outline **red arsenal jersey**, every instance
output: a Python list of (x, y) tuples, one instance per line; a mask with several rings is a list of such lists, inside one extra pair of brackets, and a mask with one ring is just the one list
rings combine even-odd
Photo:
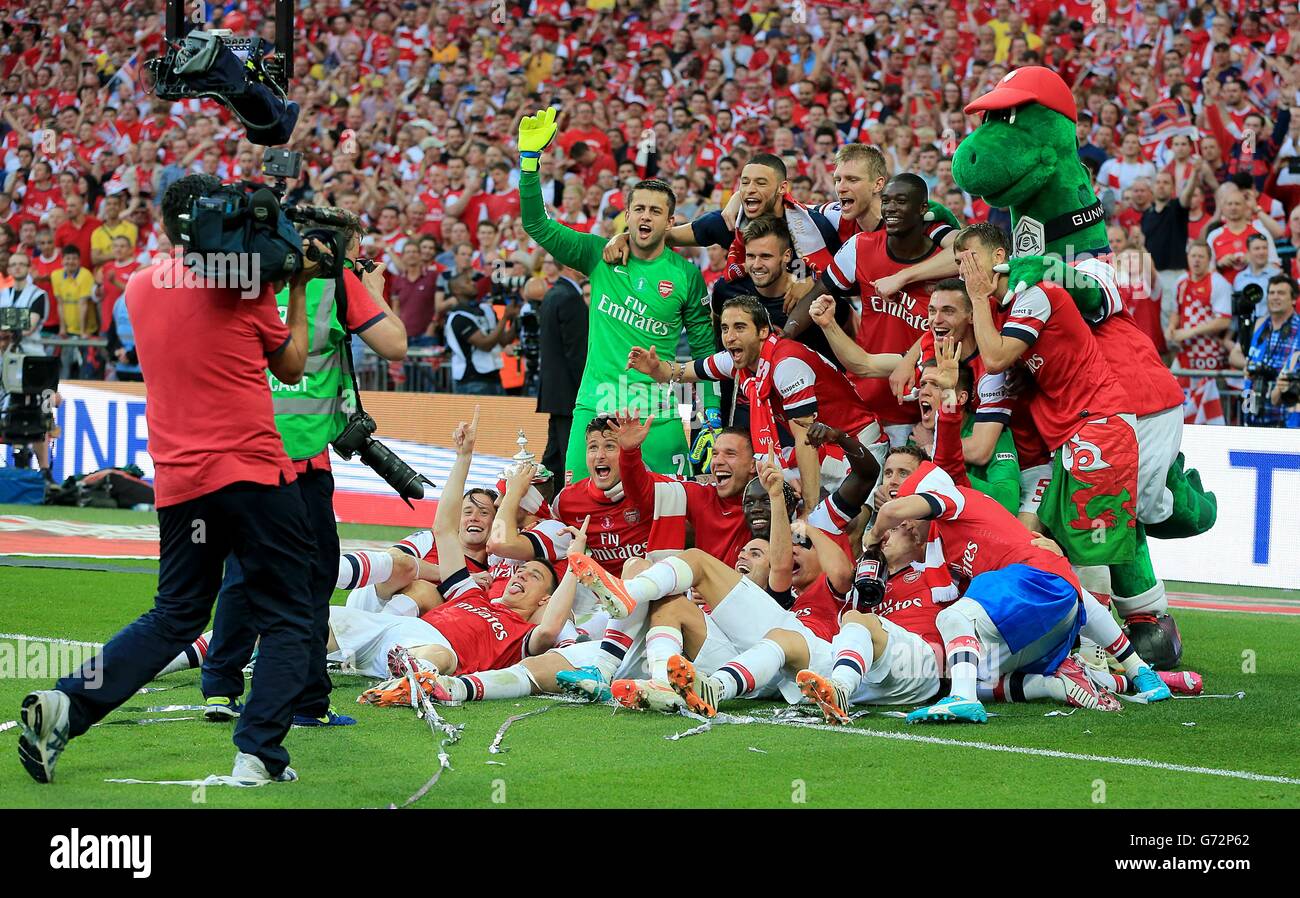
[(503, 603), (491, 601), (486, 591), (473, 580), (466, 569), (462, 569), (438, 586), (445, 602), (423, 614), (421, 618), (436, 628), (449, 642), (458, 659), (457, 673), (470, 673), (507, 667), (526, 657), (526, 641), (534, 625)]
[(695, 546), (718, 559), (734, 560), (751, 535), (743, 514), (742, 493), (727, 499), (720, 497), (716, 486), (679, 480), (670, 476), (653, 473), (646, 468), (639, 449), (620, 451), (620, 467), (624, 489), (642, 516), (653, 518), (649, 536), (648, 550), (685, 548), (688, 523), (693, 530)]
[(652, 519), (650, 514), (643, 514), (632, 500), (624, 496), (621, 483), (609, 491), (615, 498), (596, 487), (589, 478), (563, 488), (553, 504), (553, 511), (563, 524), (579, 528), (585, 518), (590, 515), (587, 534), (588, 554), (614, 575), (621, 576), (625, 561), (630, 558), (645, 557)]
[[(772, 359), (772, 388), (770, 402), (774, 419), (787, 427), (790, 419), (813, 417), (851, 435), (856, 435), (876, 420), (845, 374), (821, 355), (796, 339), (779, 338)], [(732, 379), (735, 369), (735, 360), (729, 352), (721, 351), (697, 363), (697, 374), (712, 380)], [(746, 369), (742, 373), (751, 377), (754, 371)]]
[[(531, 527), (519, 532), (533, 546), (534, 558), (547, 561), (555, 570), (558, 578), (562, 578), (567, 570), (566, 554), (573, 538), (562, 530), (566, 525), (557, 519), (541, 519)], [(488, 558), (488, 570), (494, 576), (487, 593), (492, 600), (499, 599), (503, 595), (511, 577), (526, 563), (491, 554)]]
[(944, 642), (937, 629), (936, 618), (944, 606), (958, 598), (959, 594), (942, 554), (942, 545), (938, 535), (938, 525), (932, 520), (925, 559), (908, 565), (891, 575), (887, 582), (883, 602), (873, 610), (875, 614), (919, 636), (941, 654)]
[(1033, 376), (1037, 390), (1030, 402), (1030, 410), (1039, 431), (1048, 447), (1055, 450), (1073, 436), (1085, 420), (1108, 415), (1130, 412), (1127, 394), (1101, 353), (1097, 341), (1064, 288), (1048, 282), (1043, 282), (1017, 295), (1009, 308), (995, 309), (994, 314), (1004, 336), (1021, 340), (1029, 345), (1021, 360)]
[[(838, 251), (824, 274), (829, 286), (836, 292), (849, 292), (856, 286), (861, 298), (862, 316), (855, 338), (859, 346), (871, 353), (906, 353), (928, 327), (929, 294), (934, 282), (925, 281), (909, 284), (900, 295), (885, 299), (876, 294), (873, 281), (899, 272), (941, 251), (938, 242), (932, 245), (931, 251), (916, 259), (898, 259), (889, 252), (886, 231), (857, 234)], [(894, 397), (886, 378), (861, 378), (854, 376), (852, 380), (870, 410), (885, 424), (913, 423), (920, 420), (919, 407), (914, 403), (900, 405)]]
[(847, 597), (837, 594), (824, 573), (811, 586), (799, 593), (790, 609), (817, 637), (830, 642), (839, 631), (839, 617), (848, 605)]
[(938, 522), (937, 530), (944, 559), (952, 573), (964, 583), (982, 573), (1001, 569), (1014, 564), (1022, 564), (1063, 577), (1077, 590), (1081, 587), (1068, 561), (1061, 556), (1031, 544), (1035, 536), (1018, 519), (993, 499), (973, 489), (957, 486), (949, 475), (932, 462), (925, 462), (899, 487), (899, 496), (919, 495), (925, 497), (931, 507), (930, 519)]

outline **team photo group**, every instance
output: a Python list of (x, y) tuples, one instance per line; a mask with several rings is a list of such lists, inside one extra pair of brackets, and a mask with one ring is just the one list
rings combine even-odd
[[(1219, 692), (1196, 637), (1184, 640), (1165, 580), (1193, 580), (1158, 563), (1159, 545), (1208, 535), (1233, 497), (1185, 455), (1185, 425), (1300, 426), (1295, 243), (1300, 239), (1299, 69), (1290, 62), (1300, 16), (1285, 5), (1079, 2), (840, 2), (560, 0), (457, 4), (310, 1), (280, 11), (211, 7), (206, 23), (172, 21), (172, 3), (128, 4), (130, 27), (115, 35), (95, 3), (74, 31), (42, 3), (9, 31), (2, 215), (8, 265), (0, 307), (27, 310), (5, 342), (72, 381), (142, 381), (160, 549), (155, 603), (83, 665), (21, 698), (17, 759), (44, 789), (97, 750), (95, 730), (149, 685), (195, 671), (205, 720), (231, 725), (236, 754), (227, 784), (293, 783), (293, 728), (333, 729), (342, 753), (374, 714), (414, 709), (437, 729), (463, 705), (543, 698), (589, 706), (588, 731), (615, 730), (632, 714), (683, 716), (686, 727), (786, 714), (828, 730), (889, 714), (906, 733), (995, 735), (1008, 703), (1139, 722), (1152, 705)], [(340, 536), (339, 461), (355, 458), (405, 500), (437, 499), (432, 519), (399, 540), (359, 548)], [(386, 446), (383, 392), (450, 393), (458, 413), (438, 434), (438, 474)], [(483, 448), (484, 432), (531, 395), (550, 424), (511, 459)], [(253, 290), (214, 281), (216, 257), (256, 260)], [(48, 420), (24, 439), (49, 481)]]

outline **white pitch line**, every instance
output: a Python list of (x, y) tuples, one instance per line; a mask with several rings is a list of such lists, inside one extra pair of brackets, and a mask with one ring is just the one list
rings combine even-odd
[(1295, 778), (1241, 771), (1166, 763), (1147, 759), (1100, 756), (1055, 750), (1003, 745), (905, 733), (864, 729), (851, 729), (823, 724), (786, 722), (756, 718), (754, 723), (821, 730), (859, 736), (971, 748), (988, 751), (1146, 768), (1290, 785), (1300, 785), (1300, 778)]
[(105, 643), (73, 640), (55, 637), (45, 637), (11, 633), (0, 633), (0, 640), (20, 640), (30, 642), (50, 643), (86, 647), (102, 648)]

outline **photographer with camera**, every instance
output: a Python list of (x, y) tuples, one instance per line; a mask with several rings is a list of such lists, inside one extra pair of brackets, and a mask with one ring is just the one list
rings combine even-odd
[[(30, 271), (30, 258), (20, 250), (9, 255), (6, 269), (12, 284), (0, 290), (0, 315), (9, 314), (14, 328), (0, 330), (0, 352), (5, 355), (4, 375), (0, 380), (6, 380), (32, 363), (9, 364), (14, 355), (36, 357), (46, 361), (51, 377), (57, 369), (57, 361), (45, 359), (45, 351), (40, 339), (41, 326), (48, 312), (49, 302), (48, 295), (35, 284)], [(34, 454), (44, 480), (52, 481), (48, 446), (49, 423), (42, 394), (49, 384), (39, 384), (34, 389), (25, 385), (4, 383), (4, 391), (0, 398), (0, 443), (12, 443), (15, 447), (15, 466), (27, 469)]]
[(1246, 267), (1236, 274), (1233, 280), (1234, 306), (1237, 294), (1242, 294), (1248, 285), (1258, 286), (1258, 302), (1250, 317), (1258, 320), (1266, 315), (1266, 295), (1269, 284), (1274, 277), (1282, 273), (1278, 266), (1270, 263), (1270, 248), (1267, 238), (1260, 234), (1251, 234), (1246, 241)]
[[(314, 548), (310, 583), (313, 611), (312, 655), (306, 685), (296, 705), (293, 721), (295, 726), (334, 726), (355, 724), (354, 718), (337, 714), (328, 703), (331, 687), (325, 664), (329, 604), (337, 577), (340, 550), (333, 504), (334, 485), (328, 447), (349, 427), (349, 411), (357, 406), (344, 364), (352, 334), (358, 335), (377, 354), (389, 361), (402, 361), (408, 348), (405, 326), (383, 299), (384, 269), (368, 260), (356, 260), (363, 228), (359, 220), (341, 210), (325, 208), (324, 215), (338, 218), (340, 225), (305, 231), (328, 242), (336, 252), (346, 246), (337, 277), (321, 276), (307, 284), (306, 311), (310, 335), (309, 363), (301, 381), (285, 385), (270, 372), (276, 425), (293, 465), (306, 508)], [(228, 720), (240, 715), (244, 680), (242, 672), (252, 656), (258, 634), (250, 621), (248, 594), (239, 560), (233, 555), (227, 562), (208, 652), (202, 664), (202, 686), (208, 720)], [(280, 309), (288, 309), (289, 293), (283, 289), (275, 299)], [(314, 207), (305, 211), (320, 214)]]
[[(192, 270), (184, 271), (188, 258), (172, 257), (138, 271), (127, 285), (126, 300), (147, 388), (146, 413), (160, 531), (158, 591), (153, 608), (109, 640), (97, 657), (47, 691), (33, 691), (22, 701), (19, 755), (26, 770), (38, 782), (49, 783), (68, 740), (81, 735), (132, 696), (203, 632), (211, 613), (227, 558), (234, 554), (243, 570), (251, 620), (261, 639), (251, 696), (232, 737), (238, 749), (232, 775), (244, 781), (295, 781), (283, 741), (307, 679), (313, 639), (312, 557), (307, 509), (275, 421), (267, 368), (284, 384), (298, 384), (309, 361), (310, 333), (306, 312), (306, 289), (317, 265), (308, 259), (291, 274), (285, 320), (274, 299), (274, 286), (259, 273), (253, 299), (236, 286), (214, 286), (210, 277), (195, 284)], [(188, 175), (171, 184), (163, 200), (164, 227), (173, 243), (192, 251), (203, 234), (192, 226), (205, 198), (221, 190), (221, 181), (208, 175)], [(238, 256), (241, 265), (273, 259), (246, 252)]]
[(1297, 289), (1295, 283), (1282, 274), (1270, 279), (1266, 298), (1267, 318), (1259, 322), (1251, 336), (1249, 348), (1244, 351), (1242, 344), (1230, 339), (1225, 340), (1231, 367), (1245, 369), (1248, 376), (1243, 394), (1243, 424), (1255, 427), (1300, 427), (1300, 414), (1293, 412), (1300, 400), (1300, 327), (1295, 310)]
[(515, 322), (520, 306), (516, 303), (506, 304), (504, 316), (498, 317), (490, 301), (482, 301), (471, 270), (463, 270), (449, 280), (449, 292), (456, 302), (449, 312), (445, 324), (445, 341), (452, 354), (452, 385), (454, 394), (504, 395), (500, 374), (503, 365), (502, 349), (516, 338)]

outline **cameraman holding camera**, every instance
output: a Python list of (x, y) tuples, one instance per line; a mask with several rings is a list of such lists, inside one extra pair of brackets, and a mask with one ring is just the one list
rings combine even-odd
[[(310, 334), (306, 311), (306, 288), (317, 267), (308, 259), (291, 279), (285, 320), (275, 302), (273, 285), (261, 280), (256, 298), (244, 299), (239, 288), (188, 284), (181, 257), (172, 257), (135, 272), (127, 286), (126, 299), (147, 388), (146, 413), (160, 531), (158, 589), (154, 607), (112, 638), (95, 658), (48, 690), (31, 692), (22, 701), (19, 756), (26, 770), (38, 782), (49, 783), (65, 745), (125, 702), (203, 632), (215, 603), (225, 562), (233, 552), (243, 570), (251, 620), (261, 639), (251, 698), (232, 736), (238, 750), (231, 775), (244, 781), (287, 782), (297, 779), (282, 743), (308, 676), (313, 647), (312, 557), (307, 509), (275, 421), (267, 368), (283, 383), (298, 384), (309, 361)], [(223, 187), (215, 176), (188, 175), (173, 182), (162, 201), (163, 224), (172, 243), (189, 247), (189, 225), (201, 200)]]
[(499, 395), (505, 393), (499, 376), (503, 366), (502, 349), (516, 338), (514, 323), (520, 305), (512, 303), (505, 306), (504, 314), (499, 320), (490, 302), (480, 300), (472, 270), (463, 270), (449, 280), (449, 291), (457, 303), (448, 314), (445, 326), (445, 340), (452, 353), (453, 392), (458, 394)]
[[(294, 726), (334, 726), (355, 724), (355, 719), (335, 713), (329, 703), (331, 684), (326, 668), (326, 644), (328, 637), (328, 608), (337, 577), (340, 550), (333, 504), (334, 485), (328, 447), (345, 429), (355, 405), (344, 361), (353, 333), (387, 361), (402, 361), (408, 348), (405, 326), (383, 299), (384, 272), (381, 266), (354, 262), (360, 246), (361, 222), (355, 219), (341, 236), (346, 258), (337, 278), (317, 278), (306, 285), (306, 316), (310, 335), (309, 360), (301, 381), (285, 385), (272, 370), (270, 379), (276, 426), (295, 471), (314, 545), (310, 581), (313, 616), (312, 650), (306, 685), (295, 705)], [(258, 634), (250, 619), (248, 589), (240, 562), (233, 554), (226, 564), (209, 650), (202, 662), (202, 687), (208, 720), (230, 720), (242, 713), (243, 671), (252, 655)], [(274, 300), (281, 310), (289, 308), (289, 291), (283, 289)], [(345, 218), (355, 218), (339, 210), (328, 210)]]
[(1268, 317), (1257, 325), (1247, 352), (1235, 341), (1225, 339), (1225, 346), (1229, 351), (1229, 364), (1235, 368), (1244, 368), (1248, 374), (1243, 395), (1243, 424), (1255, 427), (1300, 427), (1300, 415), (1291, 411), (1300, 401), (1300, 375), (1297, 363), (1300, 358), (1300, 328), (1295, 311), (1296, 284), (1284, 275), (1277, 275), (1269, 280), (1266, 301)]

